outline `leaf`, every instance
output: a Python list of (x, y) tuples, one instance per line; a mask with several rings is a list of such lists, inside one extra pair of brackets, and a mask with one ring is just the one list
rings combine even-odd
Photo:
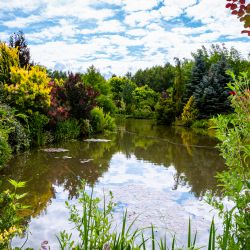
[(16, 188), (21, 188), (25, 187), (26, 183), (27, 182), (18, 182), (12, 179), (10, 179), (8, 180), (10, 184)]

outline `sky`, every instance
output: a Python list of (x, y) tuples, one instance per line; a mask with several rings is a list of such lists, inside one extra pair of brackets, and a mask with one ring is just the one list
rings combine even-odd
[(191, 58), (191, 54), (203, 45), (208, 48), (213, 44), (224, 43), (229, 49), (232, 45), (241, 52), (242, 56), (247, 57), (250, 51), (250, 38), (242, 34), (243, 25), (225, 7), (226, 0), (91, 0), (0, 0), (0, 41), (7, 41), (11, 34), (20, 30), (23, 31), (30, 48), (32, 60), (51, 69), (84, 72), (89, 66), (93, 65), (106, 75), (114, 74), (123, 75), (128, 71), (134, 72), (140, 68), (150, 67), (156, 65), (163, 65), (168, 62), (172, 63), (174, 57), (185, 58)]

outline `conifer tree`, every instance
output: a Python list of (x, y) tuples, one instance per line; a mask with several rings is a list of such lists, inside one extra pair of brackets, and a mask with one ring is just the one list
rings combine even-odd
[(24, 35), (22, 31), (17, 32), (19, 33), (14, 33), (14, 34), (10, 36), (9, 42), (9, 46), (12, 48), (17, 48), (19, 52), (19, 62), (21, 67), (27, 67), (30, 63), (30, 51), (28, 47), (27, 42)]
[(228, 89), (226, 88), (227, 84), (231, 79), (229, 75), (225, 72), (229, 69), (226, 59), (223, 57), (218, 63), (212, 64), (208, 73), (202, 77), (202, 80), (196, 85), (194, 90), (193, 95), (196, 101), (196, 105), (199, 110), (200, 114), (199, 114), (201, 118), (209, 117), (209, 116), (220, 113), (227, 113), (230, 109), (230, 104), (228, 99), (229, 93)]
[(185, 102), (189, 101), (188, 100), (193, 94), (196, 90), (197, 86), (199, 85), (203, 78), (207, 73), (208, 69), (207, 68), (206, 58), (205, 57), (201, 51), (198, 51), (198, 54), (194, 56), (195, 62), (192, 70), (191, 77), (190, 81), (187, 83), (186, 87)]

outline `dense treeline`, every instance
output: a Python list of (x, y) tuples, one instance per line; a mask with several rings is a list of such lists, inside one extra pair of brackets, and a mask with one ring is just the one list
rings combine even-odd
[(10, 37), (9, 44), (0, 43), (0, 141), (1, 150), (0, 161), (1, 166), (8, 160), (12, 152), (17, 153), (28, 148), (32, 145), (40, 146), (50, 142), (86, 136), (92, 134), (114, 129), (115, 125), (112, 116), (119, 114), (137, 118), (156, 118), (157, 122), (169, 125), (173, 123), (186, 126), (197, 125), (206, 125), (206, 122), (199, 122), (200, 119), (207, 118), (217, 114), (226, 114), (232, 111), (228, 98), (230, 94), (227, 84), (231, 79), (227, 72), (231, 70), (237, 78), (241, 72), (246, 71), (250, 76), (250, 62), (242, 57), (235, 48), (228, 49), (224, 46), (214, 45), (208, 50), (204, 47), (193, 53), (192, 60), (175, 58), (175, 64), (167, 63), (163, 66), (155, 66), (144, 70), (140, 69), (133, 74), (129, 72), (121, 77), (113, 75), (110, 79), (106, 80), (94, 66), (89, 67), (85, 73), (79, 73), (52, 71), (42, 66), (30, 61), (31, 55), (23, 33), (19, 32)]

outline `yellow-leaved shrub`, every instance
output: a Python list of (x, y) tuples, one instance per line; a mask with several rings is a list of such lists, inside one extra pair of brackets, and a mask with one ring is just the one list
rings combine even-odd
[(183, 112), (181, 115), (181, 119), (183, 123), (184, 126), (190, 126), (195, 119), (197, 119), (199, 110), (195, 107), (195, 100), (193, 96), (191, 96), (188, 101), (184, 107)]
[(1, 43), (0, 41), (0, 84), (8, 84), (10, 80), (10, 74), (12, 65), (13, 66), (18, 67), (19, 65), (19, 53), (17, 48), (12, 48), (8, 47), (5, 43)]
[(23, 113), (38, 111), (42, 112), (50, 106), (50, 96), (51, 88), (49, 85), (50, 79), (47, 75), (46, 70), (38, 66), (33, 66), (28, 70), (13, 66), (15, 67), (11, 67), (11, 75), (10, 79), (12, 84), (5, 84), (5, 88), (4, 86), (6, 97), (6, 101), (20, 111), (25, 112)]

